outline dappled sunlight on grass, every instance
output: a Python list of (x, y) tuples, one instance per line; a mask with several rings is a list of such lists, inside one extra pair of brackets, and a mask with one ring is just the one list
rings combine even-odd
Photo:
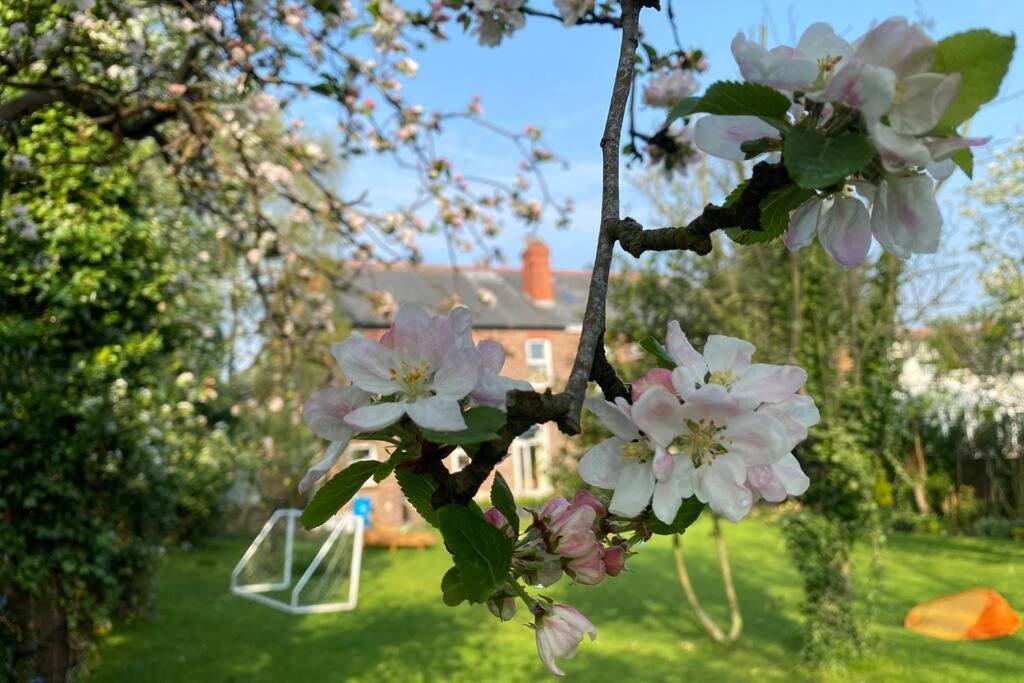
[[(563, 666), (570, 677), (588, 681), (747, 681), (755, 677), (771, 681), (1012, 681), (1024, 667), (1024, 633), (1000, 641), (952, 643), (928, 640), (900, 629), (906, 611), (919, 601), (975, 586), (991, 586), (1020, 610), (1024, 604), (1024, 546), (990, 540), (894, 535), (886, 559), (886, 580), (878, 606), (877, 636), (868, 656), (845, 671), (815, 674), (805, 669), (797, 658), (801, 642), (799, 578), (788, 562), (779, 530), (759, 519), (725, 527), (745, 628), (741, 640), (731, 646), (718, 645), (706, 637), (690, 612), (678, 584), (667, 539), (658, 539), (630, 561), (630, 572), (592, 588), (558, 584), (550, 593), (556, 600), (574, 603), (598, 626), (598, 641), (584, 643), (578, 656)], [(102, 682), (141, 681), (289, 681), (293, 680), (400, 681), (526, 681), (546, 679), (523, 614), (502, 625), (481, 607), (444, 607), (437, 588), (448, 561), (442, 546), (424, 552), (367, 550), (356, 611), (295, 617), (233, 597), (228, 592), (228, 575), (249, 539), (218, 538), (197, 551), (172, 553), (159, 576), (154, 613), (117, 627), (102, 641), (93, 679)], [(708, 523), (704, 519), (686, 534), (684, 543), (692, 578), (707, 609), (722, 624), (728, 618)], [(857, 554), (858, 569), (867, 572), (867, 553)]]

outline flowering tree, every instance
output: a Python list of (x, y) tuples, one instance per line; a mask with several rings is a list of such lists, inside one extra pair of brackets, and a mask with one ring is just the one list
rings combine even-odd
[[(504, 354), (486, 341), (474, 347), (469, 310), (457, 308), (446, 315), (432, 315), (416, 305), (401, 306), (391, 329), (377, 342), (356, 335), (331, 349), (353, 387), (321, 391), (307, 403), (306, 421), (333, 444), (305, 480), (307, 487), (329, 470), (354, 433), (394, 445), (386, 463), (360, 462), (350, 465), (318, 489), (302, 518), (307, 527), (325, 522), (369, 479), (394, 475), (416, 509), (441, 532), (455, 563), (440, 583), (446, 604), (483, 603), (501, 620), (511, 619), (520, 600), (531, 614), (540, 658), (552, 673), (562, 674), (556, 659), (573, 656), (584, 636), (596, 637), (596, 627), (578, 611), (535, 592), (566, 576), (586, 586), (618, 575), (637, 546), (655, 534), (677, 534), (693, 523), (705, 507), (737, 523), (759, 497), (774, 502), (803, 493), (810, 482), (791, 452), (819, 419), (813, 398), (799, 393), (808, 376), (799, 366), (752, 363), (754, 346), (739, 339), (712, 334), (698, 352), (675, 321), (669, 324), (663, 340), (642, 340), (660, 365), (626, 387), (602, 352), (609, 273), (615, 242), (636, 258), (649, 251), (686, 250), (708, 254), (713, 231), (722, 230), (739, 245), (769, 242), (785, 234), (785, 246), (798, 250), (817, 237), (830, 256), (847, 267), (865, 260), (873, 234), (885, 250), (901, 257), (935, 251), (942, 221), (933, 197), (933, 179), (971, 168), (970, 148), (985, 141), (959, 136), (957, 128), (997, 92), (1013, 50), (1014, 41), (983, 30), (959, 34), (937, 43), (902, 18), (885, 21), (851, 44), (820, 23), (810, 27), (797, 46), (767, 50), (738, 36), (731, 45), (745, 81), (714, 84), (695, 98), (681, 58), (653, 77), (643, 96), (650, 105), (673, 104), (665, 128), (647, 139), (673, 142), (650, 155), (669, 164), (664, 150), (687, 138), (705, 152), (737, 161), (768, 155), (720, 206), (710, 204), (686, 226), (651, 229), (619, 214), (619, 143), (634, 81), (642, 1), (623, 0), (620, 13), (582, 3), (557, 3), (563, 20), (609, 23), (621, 31), (621, 45), (604, 134), (601, 226), (582, 331), (573, 369), (562, 393), (538, 393), (499, 376)], [(553, 420), (567, 434), (578, 433), (582, 409), (593, 411), (612, 434), (582, 457), (579, 473), (587, 483), (611, 493), (606, 501), (585, 492), (550, 500), (522, 521), (510, 490), (494, 469), (515, 436), (534, 424)], [(536, 12), (515, 1), (472, 5), (488, 14), (480, 26), (482, 42), (497, 42)], [(458, 446), (470, 453), (471, 464), (454, 474), (442, 462)], [(471, 500), (492, 473), (491, 508), (484, 513)], [(677, 119), (696, 120), (692, 134), (671, 131)], [(588, 382), (595, 381), (604, 397), (587, 397)], [(641, 153), (631, 140), (628, 152)]]

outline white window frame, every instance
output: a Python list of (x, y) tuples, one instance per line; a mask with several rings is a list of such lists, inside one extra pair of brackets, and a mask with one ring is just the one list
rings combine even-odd
[[(529, 438), (518, 437), (513, 441), (511, 449), (512, 457), (512, 488), (514, 493), (528, 495), (544, 494), (551, 490), (551, 486), (548, 471), (551, 456), (550, 447), (550, 440), (547, 425), (538, 425), (536, 434)], [(524, 486), (523, 476), (524, 464), (523, 457), (529, 455), (532, 448), (539, 448), (540, 452), (536, 460), (536, 467), (530, 472), (534, 487), (528, 488)], [(535, 466), (531, 463), (531, 469)]]
[[(535, 388), (540, 389), (546, 388), (550, 385), (554, 378), (554, 374), (552, 345), (550, 339), (540, 338), (528, 338), (525, 342), (524, 348), (525, 354), (527, 378)], [(546, 378), (543, 382), (536, 382), (531, 379), (533, 373), (531, 368), (540, 362), (544, 362)], [(531, 348), (531, 344), (539, 344), (543, 345), (543, 359), (540, 361), (535, 361), (530, 352)]]
[[(364, 442), (350, 444), (346, 449), (345, 454), (347, 464), (368, 460), (374, 460), (380, 462), (379, 451), (377, 444)], [(378, 482), (370, 476), (360, 488), (370, 488), (378, 486)], [(353, 459), (353, 451), (358, 450), (364, 450), (368, 451), (368, 456), (357, 459)]]

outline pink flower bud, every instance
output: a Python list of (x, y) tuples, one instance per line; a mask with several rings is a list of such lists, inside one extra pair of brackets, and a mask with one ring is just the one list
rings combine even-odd
[(564, 497), (556, 497), (547, 501), (541, 509), (540, 512), (540, 517), (550, 520), (556, 517), (569, 507), (569, 503)]
[(593, 508), (586, 505), (571, 506), (550, 522), (548, 529), (551, 534), (552, 550), (566, 557), (579, 557), (587, 554), (591, 551), (591, 547), (597, 543), (594, 529), (596, 514)]
[(514, 530), (511, 525), (501, 511), (494, 507), (490, 507), (484, 514), (485, 520), (493, 526), (501, 531), (510, 538), (514, 538)]
[(605, 549), (603, 556), (604, 567), (607, 575), (613, 577), (619, 575), (625, 567), (625, 562), (628, 554), (625, 548), (617, 545)]
[(671, 380), (671, 371), (664, 368), (653, 368), (632, 384), (631, 391), (632, 402), (636, 402), (642, 393), (653, 386), (662, 386), (667, 389), (671, 394), (676, 392)]
[(578, 583), (586, 585), (597, 585), (606, 577), (606, 568), (602, 558), (602, 548), (599, 543), (595, 543), (587, 555), (570, 560), (567, 565), (567, 569)]
[(600, 500), (587, 490), (579, 490), (575, 495), (572, 504), (573, 507), (583, 505), (593, 509), (598, 519), (603, 518), (608, 513)]
[(592, 623), (576, 609), (567, 605), (557, 604), (542, 607), (538, 610), (534, 627), (538, 652), (541, 660), (551, 673), (561, 676), (565, 673), (557, 667), (556, 658), (573, 658), (586, 633), (592, 641), (596, 638), (596, 629)]

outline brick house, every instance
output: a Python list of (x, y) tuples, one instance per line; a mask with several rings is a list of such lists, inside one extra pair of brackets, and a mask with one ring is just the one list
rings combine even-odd
[[(433, 311), (457, 301), (473, 310), (475, 340), (490, 339), (501, 342), (507, 353), (504, 375), (530, 381), (537, 390), (561, 386), (568, 376), (577, 347), (590, 276), (589, 271), (552, 271), (548, 246), (533, 239), (525, 246), (521, 268), (457, 269), (441, 266), (367, 266), (355, 277), (351, 290), (340, 295), (341, 310), (352, 323), (352, 328), (371, 338), (380, 337), (390, 325), (390, 318), (399, 303), (416, 302)], [(509, 456), (497, 467), (518, 497), (540, 496), (551, 492), (549, 466), (563, 451), (566, 439), (552, 424), (535, 426), (513, 441)], [(370, 480), (356, 496), (371, 499), (373, 526), (395, 527), (420, 521), (418, 515), (407, 502), (393, 477), (378, 484)], [(339, 466), (363, 459), (386, 457), (382, 444), (353, 440)], [(457, 471), (468, 462), (466, 454), (458, 450), (445, 460), (450, 470)]]

